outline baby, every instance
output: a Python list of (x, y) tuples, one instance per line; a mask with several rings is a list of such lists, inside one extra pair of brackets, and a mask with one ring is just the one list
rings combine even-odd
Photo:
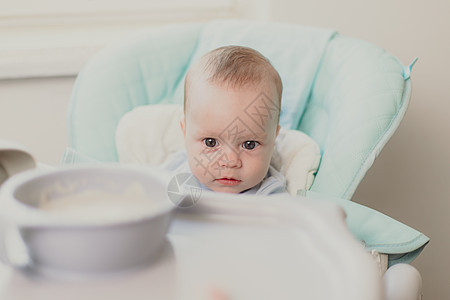
[(281, 104), (282, 84), (279, 74), (265, 57), (253, 49), (239, 46), (225, 46), (209, 52), (189, 69), (185, 82), (184, 115), (180, 122), (181, 128), (184, 135), (186, 152), (183, 157), (176, 158), (171, 164), (180, 165), (178, 172), (183, 170), (192, 172), (203, 188), (217, 192), (234, 193), (268, 194), (280, 192), (285, 192), (285, 178), (270, 165), (276, 138), (280, 128), (278, 124)]

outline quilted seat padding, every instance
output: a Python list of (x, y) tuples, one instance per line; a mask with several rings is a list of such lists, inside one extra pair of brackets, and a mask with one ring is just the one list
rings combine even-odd
[[(426, 236), (394, 220), (387, 220), (385, 216), (346, 200), (351, 198), (356, 188), (384, 146), (397, 128), (408, 106), (411, 87), (410, 78), (410, 66), (405, 68), (397, 59), (376, 45), (337, 34), (332, 34), (325, 44), (317, 67), (308, 76), (308, 91), (302, 91), (297, 109), (287, 106), (281, 111), (295, 112), (300, 118), (289, 124), (288, 129), (299, 129), (311, 137), (319, 144), (323, 156), (310, 192), (305, 193), (312, 198), (329, 199), (345, 207), (350, 229), (355, 236), (368, 242), (367, 246), (389, 254), (389, 263), (410, 262), (420, 253), (429, 240)], [(115, 144), (115, 132), (120, 119), (135, 107), (151, 104), (182, 104), (182, 83), (188, 67), (198, 55), (199, 48), (205, 49), (214, 44), (205, 45), (202, 38), (209, 23), (201, 24), (182, 24), (153, 29), (104, 49), (95, 56), (78, 76), (69, 111), (69, 145), (73, 150), (72, 161), (92, 161), (113, 162), (119, 160)], [(264, 39), (267, 32), (276, 33), (285, 38), (287, 44), (273, 43), (282, 52), (296, 36), (291, 35), (301, 27), (277, 32), (272, 23), (257, 24), (241, 23), (237, 21), (223, 21), (222, 30), (230, 22), (230, 28), (243, 28), (248, 25), (261, 32), (258, 36)], [(306, 59), (304, 55), (280, 55), (274, 61), (284, 74), (298, 70), (287, 61)], [(306, 79), (296, 73), (282, 83), (295, 87)], [(323, 32), (304, 28), (309, 35)], [(315, 38), (301, 40), (308, 47)], [(311, 48), (301, 53), (316, 53), (316, 48)], [(272, 39), (265, 39), (262, 45), (271, 43)], [(226, 35), (232, 41), (233, 35)]]
[(367, 42), (342, 36), (336, 36), (330, 41), (319, 70), (309, 100), (298, 129), (306, 133), (319, 143), (322, 153), (322, 161), (311, 190), (338, 197), (350, 199), (365, 174), (388, 140), (397, 128), (408, 106), (410, 93), (410, 80), (405, 80), (403, 74), (404, 68), (395, 57), (378, 47)]

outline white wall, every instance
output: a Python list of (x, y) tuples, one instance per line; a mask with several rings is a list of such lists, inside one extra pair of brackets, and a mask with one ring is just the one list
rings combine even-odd
[[(424, 1), (414, 0), (388, 0), (372, 1), (350, 0), (322, 0), (308, 1), (280, 0), (274, 1), (264, 0), (264, 9), (253, 10), (252, 18), (267, 19), (337, 29), (340, 33), (370, 41), (383, 47), (396, 56), (406, 65), (418, 55), (419, 59), (412, 73), (413, 91), (410, 107), (399, 129), (380, 155), (355, 194), (354, 200), (379, 210), (423, 232), (431, 238), (431, 243), (414, 263), (424, 278), (424, 299), (450, 299), (450, 230), (450, 184), (446, 181), (450, 180), (450, 103), (449, 99), (450, 89), (446, 79), (450, 64), (450, 23), (449, 18), (450, 2), (445, 0)], [(74, 77), (59, 78), (0, 80), (0, 138), (12, 139), (27, 146), (40, 161), (52, 164), (58, 164), (67, 141), (65, 117)]]
[(450, 1), (442, 0), (423, 1), (419, 0), (382, 0), (378, 1), (344, 0), (321, 0), (309, 1), (279, 0), (273, 2), (271, 19), (275, 20), (336, 29), (342, 34), (367, 40), (381, 46), (399, 58), (405, 64), (409, 64), (416, 56), (420, 58), (412, 72), (413, 91), (410, 107), (397, 132), (382, 152), (356, 192), (353, 200), (381, 211), (423, 232), (431, 238), (431, 243), (413, 264), (420, 270), (424, 281), (424, 299), (450, 299), (450, 182), (450, 90), (448, 80), (450, 45)]
[(67, 141), (66, 113), (74, 81), (74, 77), (61, 77), (57, 78), (45, 78), (6, 80), (0, 80), (0, 139), (5, 139), (13, 141), (26, 147), (38, 161), (49, 164), (56, 165), (60, 163)]

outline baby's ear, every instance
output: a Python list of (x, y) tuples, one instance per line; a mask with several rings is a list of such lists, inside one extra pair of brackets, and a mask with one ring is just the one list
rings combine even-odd
[(185, 120), (185, 116), (183, 116), (185, 115), (181, 116), (180, 121), (180, 126), (184, 136), (185, 138), (186, 133)]
[(277, 125), (276, 136), (277, 137), (281, 127), (280, 125)]

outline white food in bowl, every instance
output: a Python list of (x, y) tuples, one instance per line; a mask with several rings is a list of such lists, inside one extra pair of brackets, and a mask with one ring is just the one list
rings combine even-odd
[(122, 190), (115, 193), (104, 189), (96, 188), (90, 188), (79, 191), (71, 192), (64, 192), (64, 188), (60, 187), (63, 192), (60, 197), (52, 198), (46, 193), (42, 194), (37, 208), (66, 216), (79, 217), (100, 217), (104, 220), (116, 220), (122, 216), (129, 215), (144, 214), (150, 212), (156, 212), (158, 207), (154, 201), (152, 201), (146, 193), (142, 185), (138, 183), (131, 183)]

